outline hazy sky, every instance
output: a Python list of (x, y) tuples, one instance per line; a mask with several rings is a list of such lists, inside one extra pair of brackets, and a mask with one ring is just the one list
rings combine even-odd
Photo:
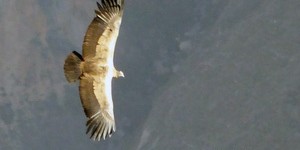
[(94, 16), (96, 0), (48, 0), (0, 0), (0, 90), (0, 150), (70, 149), (149, 150), (153, 149), (160, 150), (200, 150), (232, 149), (241, 150), (247, 149), (264, 150), (300, 149), (300, 93), (300, 41), (300, 13), (298, 0), (251, 0), (171, 0), (125, 0), (125, 10), (115, 54), (115, 67), (124, 72), (126, 77), (122, 79), (113, 80), (113, 97), (117, 130), (110, 139), (93, 143), (85, 133), (85, 118), (81, 105), (78, 92), (78, 84), (68, 84), (64, 78), (63, 65), (65, 57), (73, 50), (81, 51), (82, 40), (87, 27)]

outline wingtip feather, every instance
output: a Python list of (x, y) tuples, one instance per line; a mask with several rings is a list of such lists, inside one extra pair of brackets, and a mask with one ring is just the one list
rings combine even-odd
[(93, 116), (88, 120), (86, 126), (87, 124), (87, 129), (86, 134), (90, 133), (91, 134), (90, 137), (91, 139), (100, 141), (102, 137), (103, 141), (104, 140), (108, 137), (111, 137), (111, 135), (114, 131), (115, 133), (115, 124), (114, 120), (112, 120), (106, 116), (109, 114), (97, 113), (97, 114)]

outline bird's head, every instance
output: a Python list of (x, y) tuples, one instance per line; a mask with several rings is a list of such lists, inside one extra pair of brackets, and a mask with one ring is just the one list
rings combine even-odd
[(125, 77), (123, 72), (122, 71), (118, 71), (117, 74), (117, 78), (121, 77)]

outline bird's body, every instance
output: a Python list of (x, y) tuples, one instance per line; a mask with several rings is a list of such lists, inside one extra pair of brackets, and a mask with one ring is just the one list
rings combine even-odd
[(80, 98), (86, 115), (88, 119), (87, 124), (87, 133), (91, 131), (91, 138), (99, 140), (102, 138), (104, 139), (116, 130), (113, 109), (113, 104), (111, 92), (111, 81), (113, 77), (124, 77), (123, 72), (116, 70), (113, 63), (114, 51), (119, 31), (124, 7), (124, 0), (102, 0), (101, 4), (97, 3), (99, 10), (95, 10), (96, 16), (88, 27), (82, 46), (83, 55), (81, 56), (78, 52), (74, 51), (66, 58), (64, 68), (66, 79), (70, 82), (74, 82), (80, 79), (79, 93), (80, 91)]

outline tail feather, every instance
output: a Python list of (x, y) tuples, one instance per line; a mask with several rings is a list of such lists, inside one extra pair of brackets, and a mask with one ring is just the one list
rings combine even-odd
[(68, 82), (74, 82), (79, 79), (79, 78), (82, 73), (81, 66), (81, 64), (83, 60), (82, 56), (78, 53), (79, 52), (74, 51), (70, 54), (69, 54), (65, 61), (64, 68), (64, 70), (65, 76)]

